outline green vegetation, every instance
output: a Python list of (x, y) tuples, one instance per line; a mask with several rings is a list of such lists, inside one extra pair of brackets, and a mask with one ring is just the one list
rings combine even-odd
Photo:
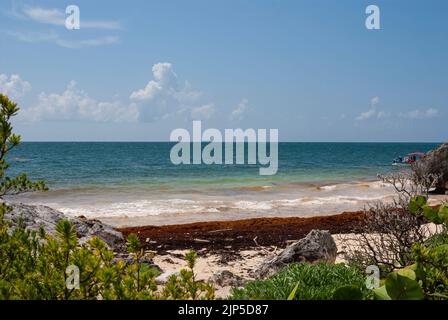
[[(42, 228), (39, 232), (26, 230), (21, 225), (9, 233), (7, 224), (3, 217), (4, 212), (0, 211), (0, 299), (158, 299), (214, 299), (214, 289), (210, 283), (199, 282), (194, 279), (194, 268), (196, 257), (194, 253), (187, 254), (188, 268), (181, 271), (179, 276), (172, 275), (164, 288), (158, 288), (154, 278), (159, 275), (158, 271), (142, 261), (145, 254), (138, 238), (134, 233), (130, 235), (127, 242), (128, 252), (133, 256), (133, 261), (116, 260), (113, 253), (101, 239), (93, 237), (88, 243), (80, 245), (73, 227), (69, 221), (65, 220), (60, 221), (56, 226), (57, 238), (51, 237)], [(71, 282), (69, 277), (73, 274), (69, 266), (76, 266), (79, 270), (79, 287), (70, 286)]]
[(336, 299), (343, 291), (336, 291), (342, 287), (350, 286), (361, 289), (356, 291), (356, 298), (361, 293), (361, 298), (369, 298), (369, 292), (366, 288), (365, 283), (365, 276), (362, 272), (355, 268), (351, 268), (343, 264), (328, 264), (322, 263), (313, 265), (306, 263), (289, 265), (273, 276), (265, 280), (260, 280), (254, 281), (248, 284), (242, 289), (233, 289), (231, 299), (273, 299), (286, 300), (295, 289), (294, 299), (301, 300), (308, 300), (313, 299), (324, 300), (333, 299), (336, 293)]
[(428, 299), (448, 299), (448, 238), (447, 234), (448, 212), (448, 206), (446, 203), (436, 208), (431, 207), (427, 205), (427, 197), (423, 196), (414, 196), (409, 203), (409, 211), (419, 217), (424, 217), (429, 221), (442, 227), (442, 232), (435, 235), (423, 243), (416, 243), (412, 245), (411, 255), (415, 263), (405, 268), (390, 273), (386, 278), (382, 287), (374, 290), (375, 298), (383, 300), (388, 299), (413, 300)]
[(424, 241), (411, 243), (407, 249), (409, 253), (409, 265), (390, 271), (381, 281), (381, 287), (371, 290), (367, 289), (365, 284), (366, 276), (363, 269), (367, 266), (336, 264), (337, 265), (321, 264), (312, 265), (304, 263), (289, 265), (281, 271), (268, 279), (250, 282), (242, 289), (234, 289), (231, 298), (236, 299), (296, 299), (300, 300), (315, 299), (358, 300), (364, 299), (395, 300), (448, 299), (448, 236), (447, 232), (448, 212), (448, 204), (443, 204), (437, 208), (427, 206), (427, 196), (416, 196), (410, 199), (407, 210), (422, 222), (431, 222), (439, 226), (443, 230)]
[(8, 97), (0, 93), (0, 198), (6, 195), (13, 195), (29, 191), (46, 190), (45, 182), (41, 181), (33, 182), (28, 179), (26, 173), (12, 178), (6, 175), (9, 166), (5, 158), (10, 151), (19, 145), (20, 141), (20, 136), (12, 133), (12, 127), (10, 119), (18, 113), (19, 109), (16, 103), (10, 101)]

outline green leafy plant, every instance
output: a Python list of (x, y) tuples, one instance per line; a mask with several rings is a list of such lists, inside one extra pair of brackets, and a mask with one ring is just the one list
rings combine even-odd
[(413, 196), (410, 201), (407, 209), (415, 215), (424, 218), (428, 221), (442, 227), (442, 232), (434, 235), (429, 239), (423, 243), (414, 243), (412, 247), (411, 254), (414, 264), (405, 268), (392, 272), (387, 275), (383, 286), (374, 290), (375, 299), (386, 300), (409, 300), (432, 299), (448, 299), (448, 237), (446, 231), (446, 225), (448, 221), (448, 205), (445, 203), (437, 207), (430, 207), (427, 203), (427, 196)]
[[(323, 263), (317, 264), (300, 263), (288, 265), (281, 271), (269, 278), (264, 280), (258, 280), (248, 283), (244, 288), (232, 290), (231, 299), (258, 299), (281, 300), (291, 299), (292, 294), (294, 293), (294, 299), (301, 300), (310, 300), (333, 299), (336, 291), (341, 287), (348, 286), (352, 286), (360, 290), (362, 298), (366, 298), (370, 295), (370, 291), (365, 286), (365, 276), (362, 272), (355, 268), (351, 268), (342, 264), (327, 264)], [(342, 294), (341, 288), (340, 293)]]
[(12, 129), (11, 118), (17, 114), (19, 110), (17, 104), (11, 101), (7, 96), (0, 93), (0, 198), (6, 195), (15, 195), (21, 193), (31, 191), (44, 190), (48, 189), (43, 181), (31, 182), (25, 173), (19, 175), (15, 177), (8, 177), (7, 172), (9, 165), (6, 160), (6, 157), (8, 153), (19, 145), (21, 140), (20, 135), (12, 133)]
[(194, 267), (196, 263), (197, 255), (194, 251), (189, 251), (185, 256), (188, 268), (180, 271), (179, 275), (174, 274), (169, 277), (167, 284), (162, 292), (162, 296), (165, 298), (180, 299), (182, 300), (187, 299), (213, 299), (215, 298), (213, 285), (209, 282), (197, 281), (195, 278)]
[(374, 289), (375, 298), (379, 300), (420, 300), (424, 298), (424, 294), (420, 284), (417, 279), (415, 272), (409, 268), (405, 268), (393, 272), (388, 275), (385, 281), (384, 286), (376, 289)]
[(333, 295), (333, 299), (336, 300), (361, 300), (364, 298), (362, 290), (358, 287), (351, 285), (348, 285), (337, 288), (334, 292)]
[[(84, 244), (79, 244), (75, 231), (71, 223), (66, 220), (61, 220), (55, 227), (56, 237), (49, 236), (42, 228), (39, 232), (27, 230), (22, 226), (16, 227), (12, 232), (8, 232), (8, 226), (0, 214), (0, 299), (49, 299), (53, 300), (84, 299), (173, 299), (212, 299), (214, 295), (214, 287), (210, 284), (194, 280), (194, 265), (195, 253), (188, 253), (187, 260), (189, 268), (181, 271), (179, 277), (171, 279), (165, 288), (157, 286), (155, 278), (161, 273), (142, 259), (145, 254), (138, 238), (134, 233), (129, 236), (127, 242), (128, 252), (132, 257), (132, 261), (126, 261), (114, 258), (114, 254), (101, 239), (94, 237)], [(76, 266), (79, 271), (79, 287), (71, 287), (67, 285), (70, 274), (66, 272), (69, 266)]]

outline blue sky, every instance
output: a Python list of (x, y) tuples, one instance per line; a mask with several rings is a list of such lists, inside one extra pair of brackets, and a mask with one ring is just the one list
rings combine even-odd
[[(52, 140), (87, 141), (168, 141), (171, 130), (180, 127), (191, 128), (191, 120), (203, 120), (206, 127), (225, 128), (278, 128), (280, 141), (447, 141), (448, 99), (448, 25), (446, 21), (448, 1), (364, 1), (360, 0), (322, 1), (229, 0), (147, 1), (11, 1), (3, 0), (0, 4), (0, 89), (19, 102), (21, 111), (14, 128), (28, 141)], [(81, 16), (81, 30), (67, 30), (63, 24), (66, 5), (79, 5)], [(366, 30), (365, 25), (365, 9), (370, 3), (380, 7), (381, 30)]]

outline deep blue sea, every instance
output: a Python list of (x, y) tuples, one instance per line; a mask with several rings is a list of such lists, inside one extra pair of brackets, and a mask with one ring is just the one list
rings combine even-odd
[(24, 142), (10, 154), (10, 176), (25, 171), (32, 179), (44, 179), (50, 188), (50, 192), (25, 195), (19, 198), (20, 201), (47, 204), (74, 215), (80, 214), (103, 219), (129, 219), (138, 217), (157, 224), (212, 219), (236, 218), (265, 215), (295, 215), (320, 214), (362, 204), (364, 200), (376, 199), (387, 194), (387, 187), (374, 187), (377, 174), (399, 169), (390, 165), (395, 157), (416, 151), (425, 152), (436, 147), (436, 143), (279, 143), (278, 150), (279, 161), (277, 174), (272, 176), (259, 176), (259, 165), (173, 165), (170, 160), (170, 151), (174, 143), (80, 142)]

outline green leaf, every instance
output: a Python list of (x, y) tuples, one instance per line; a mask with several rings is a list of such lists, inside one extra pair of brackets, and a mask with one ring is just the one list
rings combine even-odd
[(362, 292), (358, 287), (350, 285), (346, 285), (348, 286), (343, 286), (336, 289), (333, 294), (333, 299), (338, 300), (362, 300), (363, 296)]
[(410, 201), (409, 205), (408, 206), (409, 211), (410, 211), (415, 214), (419, 213), (424, 205), (426, 205), (427, 201), (427, 198), (424, 196), (417, 195), (419, 196), (414, 196)]
[(138, 237), (135, 233), (130, 233), (127, 239), (127, 244), (128, 252), (131, 253), (137, 253), (140, 249), (140, 241)]
[(388, 294), (385, 285), (382, 286), (378, 288), (373, 289), (374, 297), (375, 300), (391, 300), (391, 298)]
[(436, 224), (441, 224), (443, 220), (439, 217), (438, 213), (439, 212), (434, 209), (428, 206), (424, 206), (423, 209), (424, 216), (430, 221)]
[(423, 291), (418, 282), (415, 280), (416, 278), (415, 272), (409, 269), (402, 269), (397, 272), (393, 272), (389, 274), (386, 280), (386, 286), (387, 294), (394, 300), (420, 300), (424, 298)]
[(406, 268), (401, 269), (397, 271), (396, 272), (401, 276), (409, 278), (409, 279), (416, 280), (416, 275), (413, 269), (414, 265), (412, 265)]
[(294, 300), (295, 296), (299, 286), (299, 282), (298, 282), (293, 289), (289, 295), (287, 299), (288, 300)]
[(434, 254), (437, 255), (444, 256), (448, 256), (448, 244), (438, 245), (434, 250)]
[(444, 203), (439, 207), (438, 216), (443, 222), (448, 223), (448, 203)]

